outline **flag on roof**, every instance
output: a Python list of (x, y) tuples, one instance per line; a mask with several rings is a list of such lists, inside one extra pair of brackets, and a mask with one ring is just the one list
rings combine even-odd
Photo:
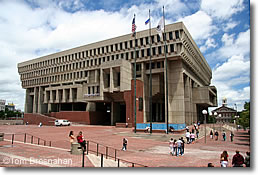
[(136, 29), (135, 20), (135, 14), (132, 22), (132, 36), (134, 37), (136, 33)]
[(162, 17), (159, 22), (157, 27), (156, 30), (160, 36), (161, 38), (162, 36), (163, 31), (164, 33), (164, 18)]
[(145, 25), (146, 25), (150, 22), (150, 18), (149, 18), (145, 21)]

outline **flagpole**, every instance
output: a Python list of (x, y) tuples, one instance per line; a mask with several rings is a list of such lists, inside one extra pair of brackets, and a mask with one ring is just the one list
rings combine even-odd
[[(136, 120), (136, 30), (134, 36), (135, 43), (134, 58), (134, 109), (135, 123), (135, 129), (134, 130), (136, 134), (136, 128), (137, 130), (136, 123), (137, 125)], [(135, 19), (135, 13), (134, 15), (134, 21)]]
[[(152, 55), (151, 57), (152, 50), (152, 46), (151, 33), (151, 19), (149, 22), (149, 29), (150, 45), (150, 54), (149, 67), (150, 71), (149, 80), (149, 108), (150, 124), (150, 134), (152, 134), (152, 59), (151, 61), (152, 57), (151, 59)], [(149, 10), (149, 20), (150, 18), (150, 8)]]
[(164, 42), (164, 46), (165, 62), (165, 67), (166, 81), (165, 86), (166, 84), (166, 117), (167, 121), (166, 119), (167, 130), (167, 134), (169, 133), (168, 122), (169, 117), (167, 116), (169, 116), (168, 111), (168, 72), (167, 74), (168, 70), (167, 71), (168, 67), (168, 63), (167, 56), (166, 50), (167, 51), (166, 39), (165, 26), (165, 20), (164, 9), (164, 5), (163, 8), (163, 12), (164, 28), (164, 33), (163, 38)]

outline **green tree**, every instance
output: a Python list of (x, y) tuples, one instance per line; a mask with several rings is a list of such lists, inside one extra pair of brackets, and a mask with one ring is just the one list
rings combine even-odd
[(248, 127), (250, 127), (250, 102), (245, 102), (244, 106), (244, 110), (240, 113), (240, 116), (237, 122), (237, 124), (241, 125), (245, 129)]

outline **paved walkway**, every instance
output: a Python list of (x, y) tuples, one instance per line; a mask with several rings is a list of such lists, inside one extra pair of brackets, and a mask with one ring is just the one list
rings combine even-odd
[[(27, 164), (19, 166), (58, 166), (81, 167), (81, 156), (71, 155), (69, 151), (70, 145), (68, 138), (69, 131), (73, 130), (75, 134), (82, 130), (86, 139), (90, 141), (90, 149), (96, 151), (96, 145), (94, 142), (101, 144), (98, 151), (105, 154), (106, 150), (102, 145), (109, 146), (108, 154), (114, 156), (114, 149), (117, 149), (116, 156), (118, 158), (132, 162), (141, 164), (152, 167), (206, 167), (209, 162), (213, 163), (216, 167), (220, 167), (219, 158), (221, 153), (225, 150), (227, 150), (229, 154), (229, 166), (231, 166), (231, 162), (237, 148), (243, 156), (246, 151), (250, 151), (250, 140), (247, 131), (235, 131), (235, 138), (233, 143), (228, 140), (224, 142), (220, 136), (219, 142), (212, 139), (210, 139), (207, 131), (206, 143), (204, 143), (204, 128), (202, 125), (200, 138), (193, 144), (186, 144), (185, 149), (185, 155), (177, 157), (169, 155), (169, 151), (168, 142), (171, 137), (178, 138), (182, 136), (181, 134), (135, 133), (132, 132), (132, 128), (117, 128), (110, 126), (78, 126), (60, 127), (44, 126), (40, 128), (34, 125), (30, 125), (26, 126), (23, 125), (19, 126), (0, 126), (0, 132), (9, 133), (28, 133), (46, 140), (52, 140), (52, 148), (45, 147), (15, 142), (13, 147), (10, 146), (12, 142), (8, 141), (0, 142), (0, 162), (2, 162), (1, 166), (17, 166), (14, 161), (7, 165), (3, 163), (4, 158), (8, 157), (13, 157), (13, 159), (26, 158)], [(72, 164), (66, 165), (61, 164), (60, 162), (50, 165), (43, 162), (33, 162), (33, 164), (28, 164), (28, 158), (33, 157), (40, 159), (57, 159), (72, 160)], [(85, 161), (86, 167), (100, 167), (100, 157), (96, 157), (91, 151)], [(104, 160), (104, 167), (117, 167), (117, 162), (112, 159)], [(128, 140), (128, 151), (121, 151), (122, 144), (122, 140), (125, 136)], [(15, 137), (16, 142), (17, 141), (23, 142), (23, 135)], [(131, 166), (131, 164), (129, 163), (120, 162), (120, 166)], [(11, 140), (11, 135), (6, 135), (5, 139)], [(227, 132), (227, 138), (229, 138), (229, 132)], [(28, 142), (31, 138), (27, 138)]]

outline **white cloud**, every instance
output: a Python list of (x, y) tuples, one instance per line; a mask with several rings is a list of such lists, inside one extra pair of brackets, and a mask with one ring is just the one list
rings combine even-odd
[(216, 48), (217, 46), (217, 44), (214, 38), (208, 38), (205, 43), (205, 44), (200, 47), (201, 52), (204, 52), (208, 49), (212, 48)]
[(212, 36), (216, 33), (217, 33), (218, 29), (212, 22), (212, 18), (206, 13), (203, 11), (198, 11), (198, 12), (180, 19), (177, 21), (183, 21), (189, 31), (194, 39), (195, 41), (196, 39), (198, 43), (198, 40), (206, 40), (206, 39), (211, 37)]
[[(250, 85), (249, 87), (250, 79), (250, 60), (246, 60), (243, 56), (244, 55), (240, 55), (236, 56), (233, 56), (227, 61), (213, 70), (213, 75), (212, 84), (215, 85), (219, 93), (218, 92), (218, 97), (219, 103), (222, 98), (226, 97), (227, 98), (229, 103), (233, 104), (237, 104), (239, 110), (243, 108), (244, 102), (250, 100)], [(238, 86), (242, 86), (245, 85), (243, 88), (237, 88)]]
[(248, 56), (250, 53), (250, 29), (247, 30), (247, 31), (239, 33), (239, 34), (235, 40), (234, 38), (234, 34), (228, 35), (226, 32), (223, 36), (221, 41), (225, 44), (217, 51), (219, 57), (218, 58), (224, 59), (232, 56), (241, 54), (245, 56)]
[(233, 15), (243, 10), (244, 9), (243, 0), (202, 0), (201, 3), (201, 9), (206, 12), (213, 17), (220, 19), (227, 19), (231, 17)]
[(223, 28), (223, 31), (226, 32), (236, 27), (236, 26), (240, 23), (236, 21), (232, 21), (227, 23), (226, 23)]

